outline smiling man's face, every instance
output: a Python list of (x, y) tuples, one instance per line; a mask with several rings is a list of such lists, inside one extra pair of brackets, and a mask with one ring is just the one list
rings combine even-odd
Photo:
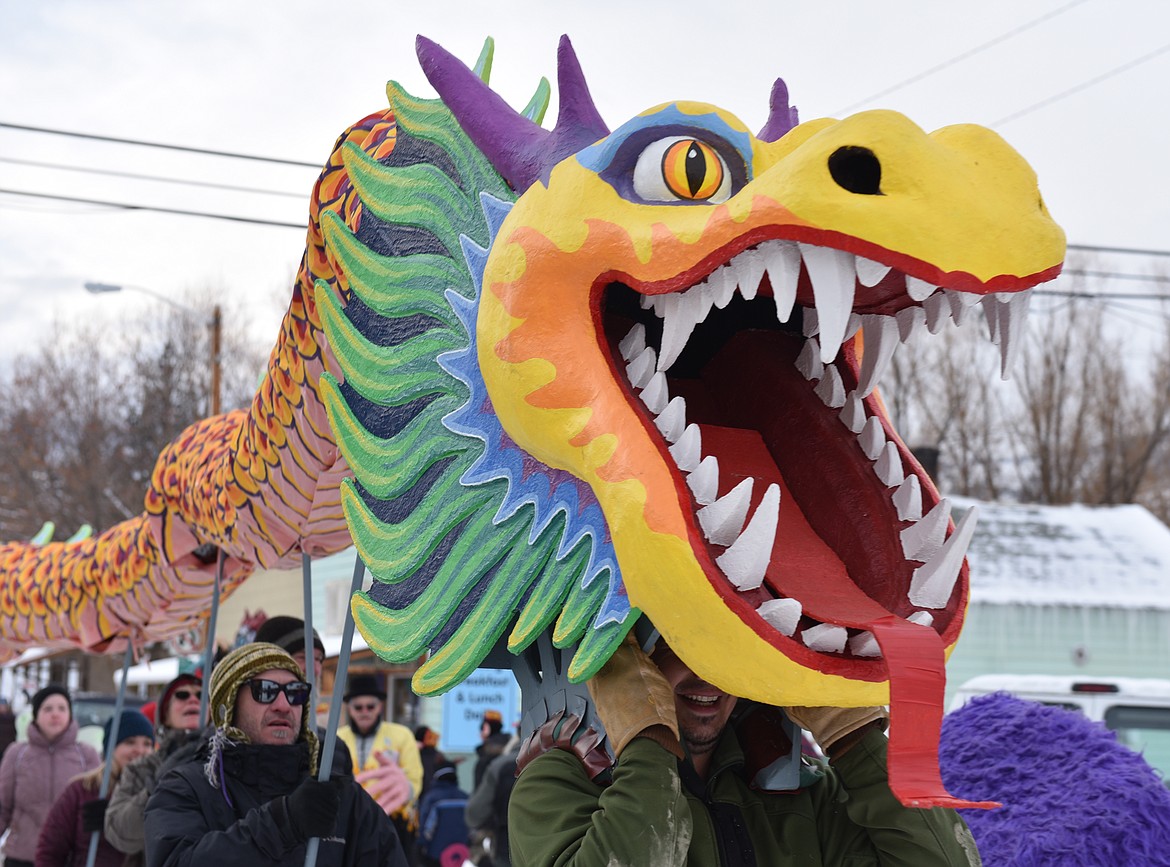
[(705, 776), (709, 760), (738, 700), (701, 679), (688, 668), (665, 642), (660, 639), (651, 656), (673, 690), (677, 719), (681, 736), (700, 776)]
[[(253, 744), (274, 745), (291, 745), (296, 742), (301, 728), (302, 707), (290, 705), (285, 694), (281, 692), (271, 704), (261, 704), (253, 698), (250, 685), (245, 683), (239, 691), (236, 702), (234, 724), (245, 733)], [(253, 676), (253, 680), (267, 680), (282, 684), (301, 680), (294, 673), (281, 669), (271, 669)]]

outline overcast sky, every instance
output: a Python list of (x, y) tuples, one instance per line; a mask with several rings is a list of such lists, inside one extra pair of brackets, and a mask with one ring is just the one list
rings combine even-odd
[[(433, 96), (413, 54), (414, 36), (422, 32), (471, 63), (487, 34), (497, 39), (492, 85), (515, 106), (526, 104), (541, 74), (555, 81), (555, 41), (562, 32), (571, 35), (598, 106), (611, 128), (651, 105), (677, 98), (711, 101), (737, 114), (753, 129), (763, 124), (771, 82), (783, 75), (804, 120), (872, 107), (897, 109), (928, 130), (956, 122), (988, 124), (1002, 134), (1036, 167), (1047, 204), (1074, 244), (1170, 249), (1170, 174), (1163, 165), (1170, 148), (1170, 6), (1158, 0), (981, 0), (977, 3), (690, 0), (667, 2), (381, 2), (131, 2), (127, 0), (0, 0), (0, 121), (320, 163), (344, 127), (386, 104), (384, 82), (393, 78), (418, 95)], [(50, 321), (150, 303), (144, 295), (88, 296), (80, 285), (87, 280), (138, 285), (175, 299), (206, 286), (244, 302), (254, 329), (272, 335), (302, 250), (305, 231), (50, 201), (0, 193), (0, 364), (48, 330)], [(155, 150), (0, 128), (0, 188), (196, 210), (303, 224), (315, 171)], [(30, 166), (29, 161), (211, 181), (279, 191), (288, 196), (210, 190)], [(1139, 273), (1152, 267), (1147, 258), (1111, 257), (1106, 267)], [(1123, 291), (1167, 291), (1157, 284), (1125, 283)], [(1073, 95), (1036, 107), (1076, 87)]]

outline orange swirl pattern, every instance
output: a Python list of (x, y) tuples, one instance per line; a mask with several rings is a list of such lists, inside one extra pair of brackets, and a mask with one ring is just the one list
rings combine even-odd
[(224, 553), (223, 594), (228, 594), (257, 568), (289, 568), (299, 563), (302, 552), (318, 558), (351, 545), (340, 503), (339, 486), (350, 472), (336, 446), (317, 389), (323, 371), (341, 374), (327, 346), (313, 297), (314, 283), (324, 280), (344, 302), (349, 292), (333, 265), (320, 228), (320, 213), (333, 210), (355, 231), (360, 220), (360, 204), (341, 160), (341, 146), (351, 141), (379, 160), (394, 149), (396, 127), (392, 110), (386, 109), (362, 120), (341, 134), (313, 190), (305, 251), (267, 371), (250, 406), (192, 424), (162, 452), (153, 471), (142, 514), (81, 543), (0, 544), (0, 658), (8, 658), (31, 646), (78, 646), (99, 652), (123, 649), (127, 639), (139, 642), (165, 638), (192, 629), (207, 617), (220, 549)]

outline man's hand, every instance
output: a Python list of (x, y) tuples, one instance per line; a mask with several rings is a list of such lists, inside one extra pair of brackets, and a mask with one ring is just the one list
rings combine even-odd
[(681, 758), (683, 754), (679, 742), (679, 732), (672, 689), (660, 670), (640, 648), (632, 631), (606, 664), (587, 684), (597, 712), (616, 756), (636, 737), (644, 733)]
[(355, 778), (388, 815), (393, 813), (408, 803), (413, 795), (412, 786), (405, 773), (393, 757), (382, 751), (374, 753), (380, 767), (359, 773)]
[(323, 837), (332, 834), (340, 806), (340, 786), (344, 784), (344, 780), (317, 781), (314, 777), (305, 780), (291, 793), (285, 799), (286, 812), (294, 835), (303, 840), (315, 837)]
[(82, 827), (83, 833), (103, 832), (104, 819), (108, 804), (108, 799), (96, 799), (85, 803), (81, 807)]
[(889, 713), (882, 707), (843, 708), (831, 707), (784, 707), (784, 711), (792, 721), (810, 733), (825, 753), (831, 756), (841, 756), (859, 739), (848, 736), (873, 723), (881, 721), (883, 730)]

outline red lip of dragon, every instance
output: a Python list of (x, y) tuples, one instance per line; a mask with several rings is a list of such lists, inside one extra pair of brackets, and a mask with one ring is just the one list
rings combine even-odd
[[(587, 481), (603, 509), (627, 593), (695, 672), (730, 693), (774, 704), (892, 705), (892, 757), (892, 787), (906, 803), (974, 805), (944, 797), (932, 763), (941, 711), (944, 660), (958, 638), (967, 599), (965, 551), (974, 530), (974, 510), (953, 526), (949, 507), (893, 429), (874, 389), (901, 341), (982, 310), (1008, 365), (1025, 318), (1030, 289), (1060, 273), (1064, 235), (1046, 212), (1031, 168), (995, 134), (980, 127), (955, 125), (928, 135), (899, 114), (877, 111), (790, 127), (786, 96), (779, 85), (768, 124), (758, 138), (718, 107), (682, 102), (659, 106), (608, 133), (577, 85), (575, 148), (564, 125), (542, 136), (530, 129), (521, 149), (492, 145), (505, 125), (516, 142), (516, 117), (488, 117), (442, 60), (427, 71), (466, 131), (521, 196), (498, 232), (485, 269), (477, 329), (480, 367), (499, 421), (518, 446), (548, 465)], [(572, 56), (562, 42), (562, 100)]]

